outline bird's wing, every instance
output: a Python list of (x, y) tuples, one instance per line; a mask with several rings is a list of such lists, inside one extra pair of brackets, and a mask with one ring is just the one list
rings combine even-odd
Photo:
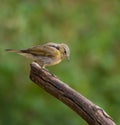
[(44, 44), (46, 45), (39, 46), (41, 45), (33, 47), (26, 50), (21, 50), (26, 53), (31, 53), (33, 55), (40, 56), (53, 57), (59, 56), (60, 54), (59, 50), (54, 47), (55, 46), (51, 46)]

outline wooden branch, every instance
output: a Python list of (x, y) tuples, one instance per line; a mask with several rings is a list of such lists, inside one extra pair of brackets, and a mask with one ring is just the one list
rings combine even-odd
[(41, 87), (50, 94), (52, 95), (61, 101), (68, 106), (84, 119), (89, 125), (116, 125), (108, 114), (102, 109), (80, 94), (66, 84), (61, 81), (54, 75), (50, 73), (46, 70), (41, 68), (38, 64), (34, 63), (31, 64), (30, 78), (31, 80)]

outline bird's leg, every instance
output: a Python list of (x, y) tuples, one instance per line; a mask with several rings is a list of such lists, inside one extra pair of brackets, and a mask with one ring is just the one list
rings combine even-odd
[(43, 66), (42, 69), (49, 73), (51, 76), (56, 77), (53, 73), (49, 72), (49, 70), (44, 67), (46, 66)]
[(43, 70), (49, 73), (51, 76), (56, 77), (53, 73), (49, 72), (49, 70), (45, 68), (45, 64), (44, 66), (42, 62), (39, 62), (35, 60), (34, 62)]

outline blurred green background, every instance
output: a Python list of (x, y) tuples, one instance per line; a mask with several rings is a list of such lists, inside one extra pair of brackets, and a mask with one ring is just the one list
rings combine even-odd
[(65, 105), (45, 92), (30, 80), (29, 77), (30, 65), (31, 61), (23, 57), (13, 53), (8, 53), (3, 50), (7, 48), (18, 49), (23, 49), (40, 44), (43, 44), (47, 42), (66, 43), (70, 47), (71, 53), (70, 62), (64, 61), (58, 65), (47, 68), (51, 72), (55, 74), (63, 81), (67, 83), (72, 87), (99, 106), (103, 108), (114, 120), (118, 124), (120, 124), (120, 1), (118, 0), (47, 0), (3, 0), (5, 1), (0, 0), (0, 125), (57, 125), (67, 125), (65, 124), (74, 125), (87, 125), (87, 123), (75, 113)]

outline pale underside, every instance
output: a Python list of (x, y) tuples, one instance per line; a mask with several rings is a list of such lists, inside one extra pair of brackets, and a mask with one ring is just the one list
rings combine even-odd
[(61, 61), (62, 60), (57, 57), (48, 57), (42, 56), (38, 55), (40, 56), (35, 56), (28, 53), (19, 53), (19, 54), (24, 56), (30, 59), (31, 59), (36, 62), (42, 67), (49, 66), (57, 64), (61, 62)]
[(55, 48), (50, 46), (46, 46), (45, 45), (41, 46), (38, 46), (30, 48), (26, 50), (23, 50), (19, 51), (19, 54), (31, 59), (36, 62), (42, 67), (49, 66), (57, 64), (61, 62), (61, 55), (59, 51)]

